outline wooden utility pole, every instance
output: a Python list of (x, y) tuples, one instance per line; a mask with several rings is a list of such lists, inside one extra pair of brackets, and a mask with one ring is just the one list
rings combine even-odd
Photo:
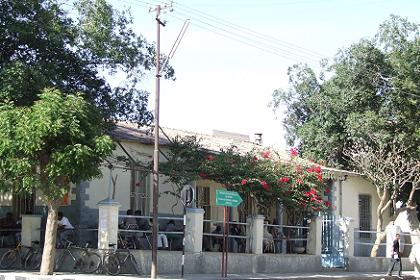
[(172, 3), (169, 5), (164, 5), (163, 8), (159, 5), (152, 11), (156, 11), (157, 36), (156, 47), (156, 90), (155, 103), (154, 126), (154, 143), (153, 166), (153, 210), (152, 215), (153, 219), (152, 228), (152, 255), (151, 278), (156, 279), (158, 270), (157, 265), (157, 249), (158, 241), (157, 239), (159, 227), (158, 216), (159, 182), (159, 157), (160, 153), (159, 148), (159, 136), (160, 126), (159, 122), (160, 92), (160, 88), (161, 68), (165, 69), (170, 58), (172, 58), (182, 39), (185, 33), (189, 23), (189, 21), (185, 22), (166, 60), (162, 66), (160, 62), (160, 27), (166, 24), (160, 20), (160, 12), (167, 9), (172, 12)]
[(155, 125), (154, 130), (155, 137), (154, 142), (154, 153), (153, 160), (154, 158), (153, 171), (153, 208), (152, 241), (152, 257), (151, 274), (151, 278), (153, 279), (157, 278), (157, 248), (158, 242), (157, 238), (158, 232), (158, 210), (159, 188), (159, 118), (160, 96), (160, 79), (161, 75), (160, 70), (160, 26), (164, 25), (159, 18), (161, 9), (161, 5), (157, 5), (156, 8), (157, 37), (156, 48), (156, 87), (154, 125)]

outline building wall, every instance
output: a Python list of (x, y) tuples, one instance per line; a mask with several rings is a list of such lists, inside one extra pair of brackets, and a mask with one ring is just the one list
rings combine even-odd
[[(343, 204), (342, 206), (343, 216), (350, 217), (354, 219), (351, 226), (355, 228), (359, 228), (359, 195), (369, 195), (371, 198), (371, 221), (372, 229), (376, 228), (378, 215), (377, 215), (376, 210), (379, 204), (379, 199), (377, 194), (376, 189), (372, 184), (362, 177), (358, 176), (348, 176), (346, 180), (342, 182), (342, 200)], [(388, 212), (384, 214), (386, 217), (385, 222), (389, 220), (389, 216)]]
[[(122, 169), (123, 165), (122, 163), (116, 163), (116, 166), (112, 173), (114, 177), (118, 175), (116, 184), (115, 199), (117, 201), (121, 204), (120, 212), (126, 212), (130, 207), (131, 185), (131, 171), (129, 170)], [(167, 177), (161, 175), (159, 178), (159, 190), (160, 194), (159, 201), (159, 213), (171, 215), (182, 215), (182, 204), (173, 196), (164, 192), (172, 192), (177, 189), (176, 185), (167, 182)], [(90, 208), (97, 209), (96, 203), (104, 199), (108, 196), (108, 189), (110, 172), (108, 167), (104, 166), (102, 169), (103, 177), (90, 182), (90, 185), (86, 193), (90, 197), (86, 204)], [(144, 162), (152, 162), (153, 146), (130, 142), (123, 142), (122, 144), (128, 153), (136, 160)], [(152, 210), (152, 199), (153, 181), (152, 174), (148, 174), (146, 180), (146, 186), (148, 189), (149, 209), (149, 213), (142, 213), (145, 214), (150, 214)], [(127, 156), (127, 154), (118, 146), (113, 155), (113, 159), (118, 156)], [(161, 162), (165, 161), (165, 157), (160, 154), (160, 160)], [(162, 148), (163, 152), (165, 152), (165, 148)]]

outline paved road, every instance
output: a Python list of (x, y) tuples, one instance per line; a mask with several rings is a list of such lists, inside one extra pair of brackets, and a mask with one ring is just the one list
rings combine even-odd
[[(344, 280), (375, 279), (379, 280), (382, 279), (386, 280), (395, 279), (399, 279), (396, 277), (386, 277), (380, 273), (353, 273), (333, 272), (331, 273), (295, 274), (257, 274), (247, 275), (229, 274), (227, 279), (233, 279), (237, 280), (242, 279), (252, 280), (269, 279), (302, 280), (325, 279), (330, 279), (328, 280), (337, 279)], [(125, 280), (130, 280), (135, 279), (139, 280), (146, 279), (151, 279), (147, 276), (141, 277), (136, 277), (132, 275), (122, 276), (108, 276), (96, 274), (87, 275), (81, 274), (57, 274), (50, 276), (41, 276), (36, 273), (0, 271), (0, 280), (25, 280), (29, 279), (38, 280), (103, 280), (114, 280), (118, 279)], [(223, 279), (218, 275), (186, 275), (184, 279), (189, 280), (197, 279), (198, 280)], [(179, 275), (163, 275), (158, 278), (167, 280), (174, 279), (182, 279)], [(415, 279), (412, 272), (405, 272), (403, 279)]]

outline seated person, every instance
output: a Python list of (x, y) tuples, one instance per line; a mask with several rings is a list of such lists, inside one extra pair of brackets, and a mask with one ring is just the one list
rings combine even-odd
[(179, 247), (177, 246), (183, 243), (181, 241), (182, 239), (182, 234), (170, 233), (169, 232), (178, 232), (182, 230), (176, 226), (174, 220), (169, 220), (167, 224), (166, 223), (165, 231), (169, 233), (167, 233), (167, 235), (171, 249)]
[[(158, 231), (158, 235), (157, 233), (158, 243), (158, 248), (161, 248), (168, 249), (169, 247), (168, 239), (166, 235), (159, 232)], [(153, 222), (152, 218), (151, 220), (150, 218), (149, 223), (150, 228), (152, 228)], [(158, 225), (158, 230), (159, 231), (159, 223)]]
[[(14, 231), (13, 229), (15, 229), (19, 228), (19, 226), (13, 216), (11, 212), (7, 212), (5, 217), (0, 219), (0, 236), (4, 236), (4, 238), (14, 239), (13, 242), (17, 241), (18, 235), (18, 230)], [(4, 239), (2, 242), (6, 241)]]
[(126, 213), (127, 216), (124, 218), (122, 223), (121, 228), (130, 231), (122, 231), (121, 234), (122, 241), (124, 241), (126, 246), (136, 249), (139, 245), (138, 239), (140, 238), (139, 233), (133, 232), (131, 231), (138, 230), (139, 228), (137, 224), (137, 220), (133, 215), (133, 211), (129, 208)]
[[(263, 235), (263, 252), (266, 253), (270, 252), (274, 252), (274, 240), (273, 236), (268, 230), (268, 226), (264, 226)], [(268, 224), (268, 222), (265, 223)]]
[(15, 220), (11, 212), (7, 212), (5, 216), (5, 217), (0, 219), (0, 228), (3, 229), (13, 229), (17, 227), (16, 221)]
[[(232, 252), (236, 253), (244, 251), (243, 248), (245, 246), (244, 241), (245, 243), (245, 239), (237, 238), (230, 238), (231, 253)], [(243, 233), (241, 229), (238, 224), (231, 224), (230, 229), (230, 235), (237, 236), (243, 236)]]
[[(137, 222), (136, 218), (132, 217), (125, 217), (123, 220), (123, 228), (126, 229), (137, 229)], [(127, 216), (133, 216), (133, 211), (130, 209), (128, 209), (126, 213)]]
[[(139, 229), (139, 230), (143, 230), (145, 231), (150, 229), (149, 225), (146, 218), (142, 218), (136, 217), (136, 223)], [(136, 210), (135, 212), (135, 216), (142, 216), (142, 214), (141, 210)]]
[[(212, 247), (214, 251), (219, 251), (221, 252), (223, 248), (223, 237), (221, 236), (212, 236)], [(213, 233), (211, 234), (218, 234), (222, 235), (223, 234), (222, 229), (220, 225), (217, 225), (215, 230), (211, 232)]]
[(63, 212), (58, 212), (58, 216), (57, 241), (57, 247), (61, 248), (65, 247), (67, 242), (68, 242), (70, 237), (73, 235), (73, 231), (74, 227), (72, 225), (69, 221), (67, 217), (63, 216)]

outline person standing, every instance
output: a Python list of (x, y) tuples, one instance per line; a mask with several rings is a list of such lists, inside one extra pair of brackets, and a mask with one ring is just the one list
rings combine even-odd
[(401, 279), (402, 279), (402, 265), (400, 249), (400, 234), (396, 234), (396, 238), (393, 243), (393, 245), (391, 251), (391, 262), (388, 271), (387, 275), (390, 276), (392, 275), (393, 270), (396, 264), (398, 267), (398, 278)]

